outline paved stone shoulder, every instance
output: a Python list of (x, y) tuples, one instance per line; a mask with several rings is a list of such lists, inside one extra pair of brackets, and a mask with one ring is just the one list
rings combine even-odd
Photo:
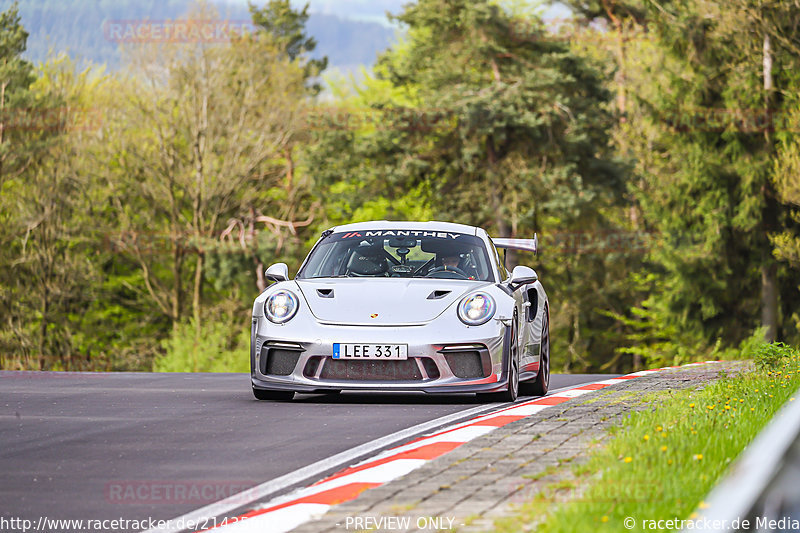
[(515, 507), (531, 499), (547, 485), (571, 476), (571, 468), (555, 469), (562, 464), (586, 461), (592, 447), (601, 444), (610, 426), (619, 422), (627, 412), (648, 408), (641, 400), (647, 393), (696, 387), (717, 379), (725, 372), (730, 373), (742, 368), (742, 363), (724, 363), (666, 370), (623, 382), (581, 396), (500, 428), (471, 441), (392, 482), (364, 492), (357, 499), (335, 506), (321, 518), (306, 523), (293, 531), (303, 533), (358, 531), (411, 531), (456, 530), (460, 533), (491, 531), (495, 519), (513, 513)]

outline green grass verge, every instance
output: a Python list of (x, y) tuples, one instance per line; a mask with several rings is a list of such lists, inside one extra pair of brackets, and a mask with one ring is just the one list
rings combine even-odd
[(237, 372), (244, 373), (250, 370), (249, 348), (250, 338), (250, 331), (233, 322), (223, 321), (206, 321), (198, 331), (194, 320), (179, 325), (163, 343), (164, 353), (156, 357), (153, 363), (153, 372)]
[[(778, 344), (761, 346), (756, 352), (753, 369), (737, 376), (724, 377), (700, 390), (687, 390), (658, 395), (658, 399), (650, 401), (651, 409), (634, 413), (612, 430), (612, 436), (606, 445), (594, 453), (587, 463), (572, 469), (577, 487), (565, 489), (554, 484), (520, 507), (517, 514), (495, 521), (495, 531), (514, 533), (534, 528), (538, 532), (612, 531), (642, 531), (642, 520), (695, 518), (697, 508), (705, 506), (703, 499), (724, 474), (728, 466), (786, 402), (795, 400), (795, 393), (800, 385), (800, 355), (795, 349)], [(627, 517), (635, 518), (635, 525), (631, 530), (623, 526)]]

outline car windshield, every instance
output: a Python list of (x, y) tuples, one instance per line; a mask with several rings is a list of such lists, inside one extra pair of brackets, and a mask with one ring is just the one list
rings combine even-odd
[(495, 281), (483, 241), (475, 236), (459, 233), (432, 231), (402, 230), (381, 230), (365, 231), (332, 233), (319, 242), (298, 274), (299, 279), (342, 277), (428, 278)]

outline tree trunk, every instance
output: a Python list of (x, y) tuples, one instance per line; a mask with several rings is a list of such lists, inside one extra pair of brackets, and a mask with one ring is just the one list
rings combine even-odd
[[(260, 294), (266, 289), (268, 285), (265, 274), (264, 264), (259, 256), (257, 241), (257, 233), (255, 227), (255, 222), (256, 216), (255, 209), (251, 206), (249, 209), (249, 214), (246, 240), (252, 248), (252, 256), (255, 266), (256, 284)], [(287, 156), (291, 157), (291, 151)]]
[[(504, 214), (502, 194), (499, 183), (492, 183), (490, 194), (490, 200), (493, 211), (495, 215), (495, 225), (499, 234), (498, 237), (513, 237), (510, 230)], [(493, 139), (490, 136), (487, 140), (487, 156), (490, 175), (495, 175), (495, 170), (498, 159)], [(518, 259), (515, 250), (509, 250), (501, 255), (501, 259), (507, 269), (511, 270), (517, 265)]]
[(615, 4), (614, 0), (602, 0), (602, 6), (617, 33), (617, 47), (616, 52), (618, 69), (615, 75), (615, 82), (617, 86), (617, 105), (619, 116), (619, 120), (621, 123), (625, 121), (624, 114), (627, 107), (627, 98), (625, 88), (626, 81), (625, 62), (626, 52), (625, 48), (624, 25), (624, 19), (618, 16), (614, 12)]
[[(766, 342), (773, 342), (777, 339), (778, 327), (778, 300), (777, 277), (777, 265), (768, 250), (763, 255), (761, 269), (761, 290), (762, 326), (766, 327), (765, 338)], [(772, 73), (773, 59), (769, 34), (765, 32), (763, 43), (763, 72), (765, 96), (765, 110), (767, 121), (765, 131), (768, 152), (772, 153), (772, 96), (774, 89)], [(768, 177), (764, 189), (764, 193), (767, 206), (765, 210), (763, 229), (765, 240), (766, 233), (769, 229), (769, 218), (775, 214), (770, 208), (775, 196), (771, 194), (770, 181)], [(769, 249), (769, 243), (765, 244)]]
[(286, 160), (286, 190), (290, 192), (294, 184), (294, 164), (292, 154), (292, 147), (287, 147), (284, 151), (284, 156)]
[(183, 292), (182, 271), (184, 255), (181, 245), (178, 241), (179, 237), (174, 236), (175, 242), (175, 247), (173, 255), (173, 281), (172, 312), (172, 321), (173, 331), (177, 330), (180, 321), (183, 304)]
[(256, 267), (255, 265), (256, 273), (257, 281), (256, 281), (259, 294), (263, 292), (267, 288), (268, 284), (265, 275), (265, 270), (263, 262), (262, 262), (257, 258), (255, 259)]
[(778, 316), (778, 301), (777, 272), (777, 265), (770, 261), (770, 264), (765, 264), (761, 266), (761, 276), (762, 280), (761, 285), (762, 323), (767, 329), (765, 333), (765, 340), (768, 342), (774, 342), (777, 338)]
[(623, 21), (616, 17), (614, 21), (618, 33), (617, 52), (618, 70), (615, 76), (615, 81), (617, 85), (617, 105), (620, 124), (626, 121), (625, 115), (627, 108), (626, 81), (626, 61), (625, 30)]
[[(5, 109), (5, 92), (8, 81), (3, 81), (0, 85), (0, 115), (2, 115)], [(5, 122), (0, 118), (0, 146), (1, 148), (4, 141)], [(0, 157), (0, 184), (4, 183), (3, 182), (3, 161), (5, 157)]]
[(49, 301), (47, 287), (45, 286), (42, 295), (41, 309), (42, 317), (40, 325), (39, 348), (39, 370), (45, 370), (46, 362), (46, 358), (45, 353), (48, 324), (49, 310)]
[(196, 331), (196, 337), (199, 343), (201, 332), (201, 317), (202, 287), (204, 276), (204, 253), (198, 251), (195, 273), (193, 293), (193, 300), (192, 304), (193, 312), (193, 317), (195, 321)]

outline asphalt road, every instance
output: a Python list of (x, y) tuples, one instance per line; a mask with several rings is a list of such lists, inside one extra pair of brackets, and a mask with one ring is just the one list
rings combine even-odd
[[(170, 519), (372, 440), (439, 417), (481, 405), (473, 395), (454, 396), (363, 394), (344, 393), (338, 396), (304, 395), (289, 403), (260, 402), (253, 400), (247, 374), (32, 373), (34, 372), (0, 372), (0, 519), (23, 518), (38, 521), (40, 517), (67, 519)], [(611, 377), (605, 375), (552, 375), (551, 389), (555, 389)]]

